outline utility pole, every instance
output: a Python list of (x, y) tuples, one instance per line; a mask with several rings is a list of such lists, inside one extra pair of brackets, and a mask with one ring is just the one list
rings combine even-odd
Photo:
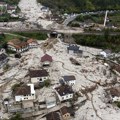
[(104, 21), (104, 28), (106, 26), (107, 18), (108, 10), (106, 10)]

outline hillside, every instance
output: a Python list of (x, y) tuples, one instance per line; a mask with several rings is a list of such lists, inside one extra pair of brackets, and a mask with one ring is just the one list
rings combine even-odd
[(120, 9), (120, 0), (36, 0), (39, 2), (43, 4), (44, 5), (57, 10), (61, 10), (61, 12), (76, 12), (85, 11), (98, 10), (113, 9)]

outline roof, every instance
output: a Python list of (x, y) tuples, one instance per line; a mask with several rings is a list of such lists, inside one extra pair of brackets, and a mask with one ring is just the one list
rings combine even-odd
[(29, 74), (31, 78), (36, 77), (41, 77), (48, 76), (49, 75), (47, 71), (45, 70), (31, 70), (30, 69)]
[(69, 81), (76, 80), (75, 76), (71, 75), (72, 76), (62, 76), (65, 81)]
[(17, 87), (15, 90), (15, 95), (25, 95), (23, 96), (31, 94), (31, 91), (30, 86), (25, 85), (23, 86)]
[(66, 85), (61, 85), (63, 86), (60, 86), (54, 89), (60, 94), (58, 95), (63, 96), (68, 94), (72, 94), (73, 92), (72, 88), (70, 86)]
[(60, 110), (63, 116), (64, 115), (66, 114), (69, 113), (69, 111), (68, 107), (64, 106), (60, 109)]
[(37, 43), (37, 41), (33, 39), (29, 39), (28, 41), (27, 39), (27, 43), (34, 43), (32, 42)]
[(110, 54), (111, 52), (111, 50), (107, 49), (103, 51), (107, 54)]
[(119, 87), (115, 87), (110, 89), (110, 92), (113, 97), (115, 96), (120, 97), (120, 85)]
[(11, 45), (17, 48), (21, 48), (28, 45), (28, 43), (24, 41), (20, 41), (19, 39), (15, 39), (11, 40), (6, 44)]
[(33, 101), (29, 100), (25, 101), (22, 101), (23, 108), (27, 108), (34, 107)]
[(6, 59), (7, 57), (7, 55), (3, 53), (1, 54), (0, 55), (0, 61), (2, 61)]
[(60, 120), (60, 117), (58, 113), (56, 112), (50, 112), (52, 113), (48, 113), (46, 116), (46, 119), (49, 120)]
[(53, 60), (51, 56), (47, 54), (46, 54), (42, 57), (41, 58), (41, 62), (43, 62), (47, 61), (52, 62)]
[(75, 52), (75, 53), (79, 53), (77, 52), (81, 53), (84, 51), (80, 50), (79, 51), (79, 46), (75, 45), (69, 45), (67, 48), (67, 50), (71, 50)]

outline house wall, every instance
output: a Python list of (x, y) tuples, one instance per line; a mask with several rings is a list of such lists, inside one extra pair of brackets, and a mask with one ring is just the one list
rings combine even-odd
[(21, 95), (15, 96), (15, 101), (18, 102), (25, 100), (31, 100), (35, 99), (35, 94), (30, 94), (32, 95), (25, 96)]
[(34, 84), (39, 82), (43, 82), (48, 79), (48, 76), (44, 76), (46, 77), (41, 77), (31, 78), (31, 82)]
[(75, 80), (74, 80), (67, 82), (69, 86), (71, 86), (75, 85)]
[(52, 101), (48, 103), (46, 103), (47, 108), (51, 108), (55, 106), (56, 106), (56, 101)]
[(73, 98), (73, 94), (69, 94), (62, 96), (59, 95), (57, 91), (56, 92), (56, 93), (60, 101), (69, 100), (67, 99), (72, 99)]
[(118, 101), (120, 101), (120, 97), (116, 97), (118, 96), (114, 97), (113, 100), (112, 98), (113, 102)]
[(28, 46), (24, 46), (23, 48), (18, 49), (13, 46), (9, 45), (8, 44), (8, 49), (9, 49), (16, 52), (22, 52), (29, 49), (29, 47)]
[(29, 43), (29, 48), (34, 48), (38, 46), (38, 44), (36, 43)]
[(74, 55), (74, 51), (70, 50), (68, 50), (68, 53), (72, 55)]
[(45, 65), (49, 65), (50, 67), (51, 63), (50, 61), (44, 61), (46, 62), (42, 62), (42, 66)]

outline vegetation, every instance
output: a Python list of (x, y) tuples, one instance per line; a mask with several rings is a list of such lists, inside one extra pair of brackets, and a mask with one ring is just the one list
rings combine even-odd
[[(104, 20), (105, 14), (96, 14), (92, 15), (82, 15), (78, 16), (75, 20), (77, 22), (83, 22), (90, 21), (94, 23), (103, 24), (104, 22)], [(111, 13), (110, 15), (108, 12), (109, 24), (111, 24), (115, 26), (120, 27), (120, 13), (117, 13), (117, 12), (113, 14)]]
[(29, 32), (21, 32), (17, 33), (14, 34), (16, 34), (27, 37), (39, 40), (43, 40), (47, 39), (47, 34), (45, 33), (33, 32), (27, 33)]
[(3, 67), (4, 71), (7, 71), (10, 67), (9, 63), (8, 65), (7, 63), (4, 68)]
[(36, 0), (39, 2), (43, 4), (44, 5), (56, 10), (61, 10), (61, 12), (65, 12), (69, 13), (74, 12), (78, 12), (78, 13), (82, 11), (82, 12), (87, 11), (91, 11), (95, 10), (93, 11), (99, 10), (114, 9), (120, 9), (120, 1), (118, 0), (51, 0), (53, 1), (49, 0)]
[(47, 87), (49, 87), (51, 85), (51, 81), (49, 80), (45, 80), (44, 82), (44, 86)]
[(10, 118), (10, 120), (24, 120), (18, 112), (16, 115)]
[(86, 46), (94, 47), (99, 48), (106, 49), (110, 49), (115, 52), (119, 52), (120, 50), (120, 35), (117, 35), (113, 36), (109, 35), (109, 30), (106, 30), (104, 33), (104, 35), (84, 35), (76, 34), (78, 35), (73, 35), (73, 39), (74, 38), (76, 43), (79, 44)]
[(16, 89), (16, 88), (21, 86), (21, 83), (17, 84), (14, 84), (11, 89), (12, 89), (13, 93)]
[(19, 5), (17, 4), (21, 1), (19, 0), (1, 0), (3, 1), (7, 3), (7, 4), (14, 5)]

